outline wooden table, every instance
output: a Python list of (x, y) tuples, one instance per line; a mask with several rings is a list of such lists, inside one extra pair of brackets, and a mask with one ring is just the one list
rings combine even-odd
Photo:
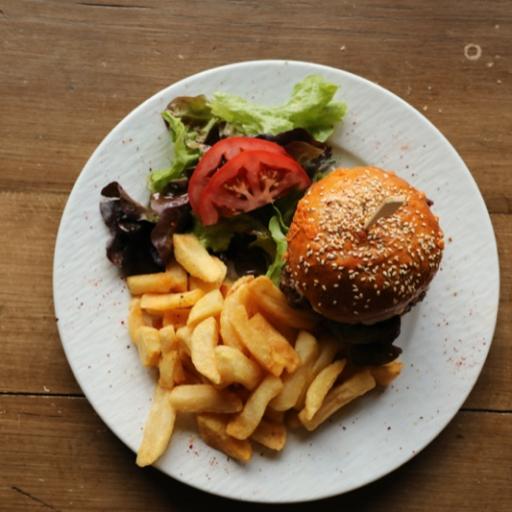
[[(509, 511), (512, 506), (512, 149), (512, 2), (506, 1), (451, 0), (447, 2), (282, 0), (277, 2), (192, 0), (183, 1), (123, 0), (110, 1), (0, 0), (0, 212), (1, 216), (0, 245), (0, 333), (0, 507), (2, 511), (176, 510), (194, 509), (201, 504), (235, 510), (242, 504), (212, 497), (184, 486), (151, 469), (141, 470), (134, 465), (134, 457), (97, 417), (76, 384), (63, 353), (56, 328), (52, 300), (52, 258), (57, 227), (67, 196), (85, 161), (107, 132), (136, 105), (163, 87), (197, 71), (235, 61), (270, 58), (283, 58), (313, 61), (342, 68), (367, 77), (406, 99), (437, 125), (463, 156), (484, 195), (497, 236), (501, 260), (501, 303), (496, 334), (486, 366), (472, 394), (451, 424), (425, 451), (391, 475), (360, 490), (322, 503), (326, 510), (419, 511)], [(480, 45), (481, 57), (475, 61), (464, 57), (466, 44)]]

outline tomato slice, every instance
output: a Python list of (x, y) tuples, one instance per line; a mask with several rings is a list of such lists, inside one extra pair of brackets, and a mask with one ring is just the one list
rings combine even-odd
[(300, 164), (287, 155), (277, 154), (265, 151), (244, 151), (231, 159), (226, 163), (211, 177), (200, 198), (198, 213), (203, 224), (208, 225), (215, 224), (221, 215), (227, 217), (244, 212), (248, 212), (270, 203), (295, 188), (301, 190), (307, 188), (312, 182)]
[(229, 137), (218, 142), (211, 147), (202, 157), (198, 163), (189, 181), (188, 191), (189, 201), (194, 212), (198, 213), (200, 197), (210, 178), (225, 162), (230, 160), (243, 151), (254, 150), (262, 150), (277, 154), (287, 154), (283, 147), (275, 143), (261, 139), (249, 137)]

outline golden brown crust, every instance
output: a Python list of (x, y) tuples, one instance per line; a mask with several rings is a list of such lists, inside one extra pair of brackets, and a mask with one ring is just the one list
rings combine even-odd
[[(288, 235), (287, 271), (295, 288), (303, 294), (317, 312), (338, 322), (371, 324), (402, 313), (421, 296), (438, 270), (444, 245), (443, 236), (436, 217), (432, 214), (425, 195), (394, 174), (372, 167), (359, 167), (350, 169), (337, 169), (311, 187), (298, 204)], [(402, 196), (407, 201), (395, 213), (378, 221), (365, 231), (364, 224), (383, 200), (395, 196)]]

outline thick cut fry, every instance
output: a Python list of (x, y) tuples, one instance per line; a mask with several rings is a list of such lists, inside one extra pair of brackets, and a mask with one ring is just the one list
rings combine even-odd
[(143, 467), (152, 464), (161, 456), (168, 446), (174, 426), (175, 418), (175, 411), (170, 401), (170, 392), (157, 385), (154, 393), (153, 402), (147, 419), (144, 427), (143, 438), (137, 454), (136, 462), (138, 466)]
[(333, 339), (329, 338), (327, 339), (322, 339), (319, 343), (319, 354), (316, 360), (312, 365), (307, 381), (302, 393), (294, 407), (299, 411), (303, 409), (305, 405), (306, 392), (310, 384), (319, 373), (333, 361), (341, 345)]
[(390, 384), (401, 372), (404, 363), (395, 360), (391, 362), (384, 365), (375, 367), (371, 367), (370, 370), (378, 385), (382, 386), (386, 386)]
[(240, 383), (246, 388), (250, 390), (254, 389), (260, 381), (262, 376), (262, 371), (258, 365), (246, 356), (239, 349), (224, 345), (220, 345), (215, 348), (216, 365), (220, 375), (222, 385), (229, 385), (235, 383)]
[(246, 462), (250, 460), (252, 456), (252, 447), (250, 441), (246, 440), (239, 440), (229, 436), (226, 432), (227, 419), (214, 415), (209, 415), (203, 414), (196, 417), (199, 434), (205, 442), (205, 443), (212, 447), (241, 462)]
[(246, 439), (252, 435), (263, 417), (265, 410), (268, 404), (282, 389), (283, 385), (280, 379), (271, 375), (265, 378), (253, 392), (245, 404), (243, 409), (227, 426), (226, 430), (228, 434), (238, 439)]
[[(147, 293), (168, 293), (172, 291), (184, 291), (181, 275), (178, 281), (174, 272), (162, 272), (158, 273), (134, 275), (127, 277), (126, 281), (129, 290), (132, 295), (141, 295)], [(186, 275), (183, 270), (186, 282)]]
[(317, 376), (323, 369), (333, 362), (336, 355), (340, 348), (340, 344), (333, 339), (323, 339), (319, 341), (319, 354), (316, 360), (313, 365), (312, 369), (313, 373), (313, 378)]
[(182, 292), (187, 291), (188, 287), (188, 276), (186, 271), (175, 261), (173, 261), (167, 265), (166, 269), (166, 273), (170, 275), (173, 283), (171, 291)]
[(177, 261), (189, 274), (206, 282), (216, 282), (221, 283), (225, 276), (227, 271), (226, 266), (217, 258), (211, 256), (195, 236), (191, 234), (173, 234), (174, 254)]
[(275, 286), (271, 280), (265, 276), (260, 276), (252, 281), (249, 285), (249, 290), (254, 299), (265, 316), (268, 316), (269, 320), (277, 325), (281, 324), (298, 329), (304, 329), (309, 330), (313, 328), (316, 322), (315, 316), (307, 311), (300, 311), (291, 307), (286, 298), (279, 288)]
[(262, 419), (258, 426), (251, 436), (251, 439), (268, 448), (277, 451), (283, 450), (285, 443), (286, 445), (287, 433), (286, 428), (283, 423), (275, 423)]
[(192, 338), (192, 329), (187, 326), (183, 326), (176, 330), (176, 337), (179, 343), (181, 348), (186, 354), (190, 356), (191, 352)]
[(220, 316), (220, 333), (224, 344), (236, 348), (245, 353), (249, 353), (233, 325), (234, 314), (233, 313), (235, 307), (241, 304), (245, 305), (244, 301), (246, 296), (245, 287), (246, 283), (252, 279), (252, 276), (246, 276), (239, 279), (234, 283), (225, 299), (223, 309)]
[(283, 378), (283, 388), (279, 395), (272, 400), (270, 407), (279, 411), (285, 411), (295, 406), (305, 391), (310, 374), (312, 365), (316, 358), (318, 353), (318, 344), (314, 336), (302, 330), (297, 339), (295, 348), (300, 359), (300, 367), (293, 373), (287, 373)]
[(226, 278), (222, 283), (220, 287), (220, 290), (223, 295), (223, 297), (226, 297), (228, 294), (233, 285), (233, 282), (230, 280)]
[(168, 325), (159, 329), (161, 352), (163, 353), (176, 350), (179, 345), (173, 325)]
[(139, 337), (137, 345), (141, 362), (146, 367), (157, 366), (159, 361), (161, 352), (160, 343), (159, 330), (152, 327), (147, 326), (143, 326), (138, 329)]
[(220, 384), (221, 378), (216, 365), (215, 348), (218, 343), (218, 333), (217, 324), (215, 318), (211, 317), (204, 320), (195, 327), (192, 333), (191, 340), (191, 358), (195, 368), (203, 375), (209, 379), (213, 384)]
[(232, 314), (232, 324), (240, 339), (245, 347), (258, 362), (262, 366), (276, 377), (280, 376), (284, 368), (284, 364), (281, 361), (274, 358), (274, 348), (266, 339), (262, 337), (260, 333), (252, 327), (249, 321), (245, 307), (239, 304), (233, 307)]
[(219, 315), (223, 308), (224, 299), (220, 290), (216, 289), (205, 294), (192, 308), (188, 317), (187, 325), (195, 325), (209, 317), (215, 317)]
[(202, 413), (206, 412), (230, 414), (238, 412), (242, 410), (243, 406), (242, 402), (236, 394), (225, 390), (220, 391), (211, 385), (207, 384), (193, 384), (189, 385), (185, 384), (173, 388), (170, 395), (172, 404), (177, 411), (191, 413)]
[(241, 287), (249, 283), (254, 280), (254, 276), (252, 275), (247, 275), (239, 278), (233, 283), (232, 284), (228, 292), (227, 296), (229, 296), (233, 294)]
[(159, 386), (163, 388), (170, 389), (174, 387), (175, 382), (175, 378), (176, 368), (178, 364), (179, 359), (179, 355), (177, 349), (172, 351), (168, 351), (162, 354), (158, 364), (159, 372)]
[(257, 313), (249, 320), (249, 323), (254, 330), (260, 333), (260, 336), (263, 338), (272, 346), (273, 356), (276, 360), (284, 366), (289, 373), (295, 372), (300, 363), (299, 356), (293, 347), (286, 338), (281, 335), (277, 330), (273, 328), (271, 324), (267, 322), (261, 314)]
[(214, 281), (216, 282), (205, 282), (200, 279), (190, 275), (189, 282), (189, 289), (192, 290), (197, 289), (201, 289), (205, 294), (213, 290), (218, 289), (222, 286), (222, 282)]
[(308, 420), (305, 416), (304, 410), (299, 413), (299, 418), (308, 431), (314, 430), (327, 419), (341, 408), (356, 398), (366, 393), (375, 387), (376, 382), (369, 370), (364, 370), (355, 374), (343, 383), (336, 386), (327, 394), (323, 404), (312, 419)]
[(180, 352), (178, 350), (178, 358), (176, 362), (176, 364), (174, 368), (174, 381), (176, 385), (186, 384), (184, 383), (188, 382), (187, 377), (188, 377), (185, 372), (183, 365), (182, 357)]
[(190, 311), (189, 307), (182, 309), (175, 309), (167, 311), (163, 314), (162, 321), (163, 326), (171, 325), (176, 329), (182, 326), (186, 325)]
[(149, 310), (153, 312), (164, 312), (175, 309), (180, 309), (192, 307), (205, 293), (201, 290), (197, 289), (192, 291), (167, 294), (146, 294), (142, 295), (140, 305), (141, 309)]
[(346, 364), (346, 360), (344, 359), (333, 362), (322, 370), (315, 378), (308, 388), (306, 395), (304, 412), (304, 416), (307, 420), (311, 420), (316, 413), (320, 408), (326, 396), (343, 370)]
[(140, 307), (140, 299), (136, 298), (133, 298), (130, 303), (130, 307), (128, 317), (128, 329), (130, 337), (133, 343), (136, 344), (138, 343), (138, 331), (141, 326), (145, 325), (143, 313)]

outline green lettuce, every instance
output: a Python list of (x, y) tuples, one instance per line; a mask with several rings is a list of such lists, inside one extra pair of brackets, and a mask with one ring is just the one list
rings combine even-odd
[(152, 192), (160, 191), (172, 180), (182, 177), (186, 169), (192, 167), (197, 161), (200, 155), (200, 149), (197, 147), (190, 146), (189, 141), (194, 139), (196, 134), (192, 129), (187, 128), (180, 118), (174, 116), (169, 111), (165, 111), (162, 116), (167, 123), (174, 145), (174, 153), (172, 163), (170, 167), (165, 169), (152, 172), (149, 177), (149, 187)]
[(272, 216), (269, 222), (268, 228), (273, 240), (275, 244), (275, 256), (273, 261), (269, 266), (267, 270), (266, 276), (272, 280), (276, 286), (279, 286), (281, 273), (284, 263), (284, 257), (287, 250), (287, 240), (286, 236), (287, 228), (283, 221), (282, 217), (278, 209), (276, 215)]
[(268, 134), (273, 135), (296, 128), (305, 128), (316, 140), (324, 141), (331, 135), (336, 124), (342, 119), (346, 112), (346, 104), (332, 100), (339, 86), (328, 82), (318, 75), (309, 75), (295, 85), (290, 99), (281, 106), (267, 107), (257, 105), (240, 97), (221, 92), (215, 93), (210, 103), (212, 114), (230, 124), (234, 132), (246, 135)]
[(238, 233), (250, 235), (254, 236), (255, 238), (251, 245), (260, 247), (272, 257), (274, 254), (274, 248), (271, 236), (267, 228), (259, 221), (255, 218), (247, 214), (244, 214), (233, 217), (223, 219), (215, 225), (205, 226), (196, 218), (194, 223), (193, 234), (197, 237), (204, 247), (215, 252), (222, 252), (227, 250), (234, 235)]

